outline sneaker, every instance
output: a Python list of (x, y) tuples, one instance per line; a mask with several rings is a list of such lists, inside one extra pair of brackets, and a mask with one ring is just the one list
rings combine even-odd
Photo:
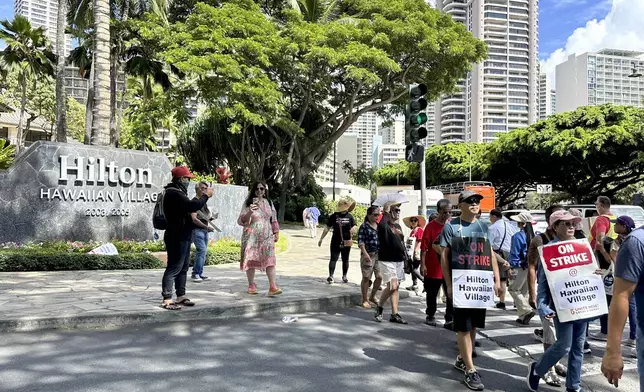
[(500, 302), (496, 304), (495, 308), (503, 310), (506, 310), (506, 306), (504, 302)]
[(404, 319), (397, 313), (396, 314), (392, 314), (389, 321), (392, 322), (400, 324), (408, 324), (408, 322)]
[(636, 346), (636, 340), (632, 339), (627, 339), (624, 341), (624, 345), (628, 347), (635, 348)]
[(543, 343), (544, 340), (543, 335), (543, 329), (535, 329), (533, 335), (534, 337), (542, 343)]
[(473, 369), (465, 373), (464, 381), (467, 387), (472, 390), (477, 391), (484, 391), (484, 385), (481, 381), (481, 377), (478, 371)]
[(466, 373), (466, 367), (463, 360), (460, 356), (457, 356), (456, 362), (454, 364), (454, 368), (463, 372), (464, 373)]
[(347, 277), (345, 276), (342, 277), (342, 282), (344, 283), (348, 283), (349, 281)]
[(374, 315), (375, 320), (378, 322), (382, 322), (383, 320), (383, 314), (384, 308), (379, 306), (378, 306)]
[(530, 312), (524, 316), (518, 319), (517, 318), (517, 323), (518, 323), (522, 325), (529, 325), (532, 318), (536, 316), (536, 312), (532, 311)]
[(602, 341), (607, 341), (607, 334), (605, 334), (601, 332), (596, 332), (598, 333), (593, 333), (589, 334), (590, 337), (595, 340)]
[(583, 351), (584, 354), (587, 355), (592, 355), (592, 351), (590, 346), (588, 342), (584, 342)]
[(557, 387), (561, 387), (562, 385), (561, 380), (554, 371), (549, 371), (543, 378), (544, 381), (547, 385)]
[(327, 281), (328, 284), (333, 284), (334, 282), (334, 281), (333, 277), (328, 277), (326, 281)]
[(418, 290), (418, 286), (415, 284), (412, 285), (406, 288), (409, 291), (416, 291)]
[(474, 343), (474, 347), (481, 347), (481, 343), (479, 341), (475, 341)]
[(526, 382), (528, 387), (531, 392), (537, 392), (538, 390), (540, 377), (534, 373), (535, 365), (536, 367), (536, 362), (531, 362), (528, 367), (529, 371), (529, 372), (526, 378)]
[(200, 277), (202, 280), (203, 281), (207, 281), (211, 280), (211, 278), (203, 275), (200, 275)]
[(561, 377), (566, 377), (567, 375), (567, 367), (564, 365), (560, 363), (558, 363), (554, 366), (556, 374)]
[(450, 330), (453, 330), (454, 326), (454, 325), (453, 321), (446, 321), (443, 326), (443, 328)]
[(191, 278), (192, 281), (195, 282), (202, 282), (202, 278), (200, 276), (196, 275), (192, 275)]
[(478, 356), (478, 354), (476, 350), (474, 348), (472, 351), (472, 358), (477, 358)]
[(273, 287), (269, 289), (268, 296), (274, 296), (282, 294), (282, 290), (277, 287)]
[(251, 295), (256, 295), (257, 293), (257, 288), (255, 283), (254, 283), (250, 285), (249, 284), (247, 293)]
[(426, 319), (425, 324), (433, 327), (437, 326), (437, 322), (435, 318), (427, 316)]

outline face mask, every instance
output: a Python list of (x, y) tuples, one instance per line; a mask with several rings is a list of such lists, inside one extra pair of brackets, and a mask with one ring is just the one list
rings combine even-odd
[(181, 182), (182, 185), (187, 188), (189, 186), (190, 182), (191, 181), (187, 179), (183, 179)]

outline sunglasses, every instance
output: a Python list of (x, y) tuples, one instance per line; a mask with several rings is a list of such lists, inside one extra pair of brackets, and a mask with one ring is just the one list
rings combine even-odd
[(265, 191), (267, 189), (263, 187), (259, 187), (255, 190), (261, 191)]
[(397, 212), (398, 213), (402, 210), (398, 208), (396, 209), (392, 209), (392, 212)]
[(378, 213), (374, 213), (370, 215), (373, 217), (378, 217), (381, 215)]
[(562, 224), (566, 226), (568, 228), (574, 228), (576, 224), (571, 221), (559, 221), (558, 224)]
[(410, 222), (413, 223), (417, 223), (418, 221), (418, 219), (414, 218), (410, 219)]
[(480, 205), (480, 199), (476, 198), (469, 198), (465, 200), (464, 199), (464, 203), (472, 205)]

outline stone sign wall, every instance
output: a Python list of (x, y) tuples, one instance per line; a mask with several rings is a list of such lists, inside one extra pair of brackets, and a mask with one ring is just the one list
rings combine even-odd
[[(163, 154), (113, 148), (39, 141), (34, 144), (20, 156), (9, 170), (0, 173), (0, 242), (18, 242), (51, 240), (108, 241), (114, 239), (148, 240), (153, 238), (154, 231), (151, 221), (152, 214), (157, 195), (170, 180), (171, 164)], [(235, 222), (243, 199), (246, 195), (246, 187), (216, 186), (215, 195), (209, 202), (209, 207), (221, 213), (217, 223), (223, 231), (212, 238), (231, 237), (239, 239), (242, 230)]]

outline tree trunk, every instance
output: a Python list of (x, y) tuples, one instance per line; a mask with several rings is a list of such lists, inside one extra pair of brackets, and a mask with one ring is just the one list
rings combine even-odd
[(87, 88), (86, 106), (85, 119), (85, 129), (84, 144), (89, 145), (91, 141), (92, 135), (92, 121), (93, 117), (94, 97), (94, 80), (95, 70), (94, 66), (95, 58), (94, 52), (92, 52), (92, 66), (90, 70), (89, 81)]
[(64, 85), (65, 61), (65, 30), (67, 18), (66, 12), (67, 0), (58, 0), (56, 48), (57, 56), (56, 83), (56, 141), (63, 143), (67, 143), (66, 97), (66, 93)]
[(110, 118), (109, 122), (110, 128), (110, 145), (115, 147), (117, 146), (119, 137), (116, 124), (116, 107), (117, 97), (116, 90), (118, 74), (118, 58), (116, 54), (112, 54), (110, 64)]
[(16, 140), (17, 148), (17, 155), (21, 154), (24, 148), (23, 133), (23, 126), (24, 122), (25, 110), (27, 100), (26, 89), (26, 77), (23, 73), (20, 77), (21, 93), (21, 101), (20, 114), (17, 132), (17, 142)]
[(111, 100), (110, 79), (110, 5), (109, 0), (94, 0), (95, 48), (95, 61), (92, 66), (95, 70), (94, 85), (94, 104), (93, 111), (91, 143), (93, 145), (106, 146), (110, 144), (110, 135), (109, 131), (110, 123), (110, 104)]
[(292, 159), (295, 146), (295, 138), (293, 138), (289, 151), (286, 164), (284, 170), (281, 181), (280, 198), (279, 210), (278, 215), (278, 221), (283, 222), (285, 217), (286, 203), (288, 187), (289, 180), (291, 171)]

